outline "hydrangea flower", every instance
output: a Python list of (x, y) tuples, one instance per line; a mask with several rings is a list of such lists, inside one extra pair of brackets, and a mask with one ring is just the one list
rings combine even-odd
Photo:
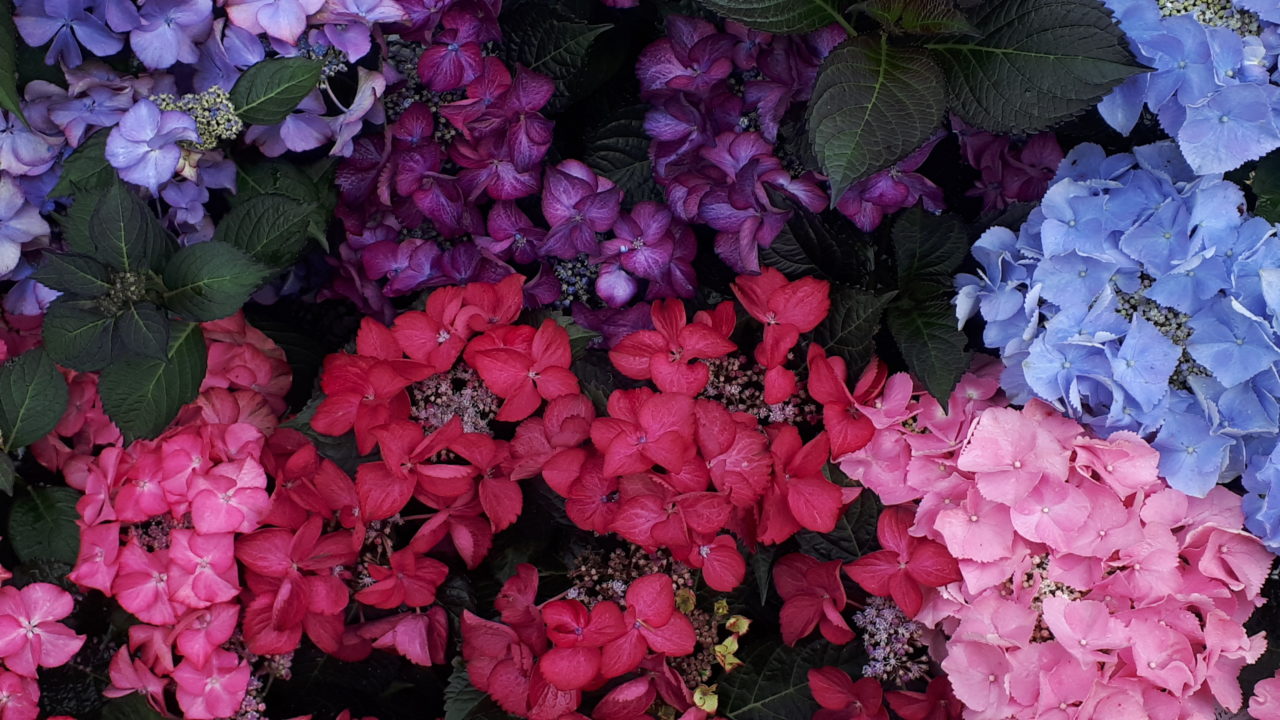
[[(1227, 172), (1280, 146), (1280, 89), (1271, 83), (1276, 59), (1274, 50), (1268, 51), (1259, 34), (1265, 34), (1256, 14), (1219, 8), (1198, 7), (1193, 3), (1172, 3), (1153, 0), (1104, 0), (1115, 13), (1137, 59), (1154, 69), (1151, 73), (1132, 76), (1110, 93), (1098, 106), (1103, 118), (1114, 128), (1127, 135), (1136, 124), (1144, 106), (1155, 112), (1164, 131), (1177, 138), (1187, 161), (1198, 174)], [(1254, 9), (1269, 3), (1253, 3)]]
[(178, 111), (161, 111), (151, 100), (143, 98), (127, 111), (107, 138), (106, 159), (118, 172), (121, 178), (129, 182), (146, 187), (156, 194), (160, 185), (172, 177), (180, 162), (183, 151), (177, 143), (183, 141), (195, 143), (200, 140), (195, 121), (189, 114)]
[(29, 45), (35, 48), (50, 42), (45, 58), (46, 63), (52, 65), (60, 62), (68, 67), (77, 67), (83, 62), (82, 45), (95, 56), (106, 57), (115, 54), (123, 47), (123, 39), (109, 29), (102, 19), (90, 12), (91, 0), (27, 0), (17, 5), (14, 22), (22, 38)]
[[(1280, 414), (1280, 320), (1280, 296), (1273, 269), (1280, 260), (1280, 240), (1269, 222), (1244, 215), (1241, 189), (1217, 176), (1195, 177), (1171, 143), (1163, 142), (1109, 158), (1097, 145), (1080, 145), (1067, 156), (1045, 198), (1018, 233), (1000, 227), (987, 231), (973, 249), (982, 270), (958, 278), (957, 312), (962, 322), (979, 311), (986, 321), (984, 344), (1000, 351), (1007, 366), (1001, 381), (1016, 403), (1038, 397), (1104, 433), (1135, 431), (1150, 439), (1161, 452), (1161, 471), (1173, 486), (1197, 496), (1259, 464), (1273, 451)], [(1272, 537), (1273, 514), (1250, 520), (1262, 537)], [(1249, 470), (1257, 488), (1268, 485), (1267, 471)], [(1265, 502), (1252, 505), (1262, 514)]]

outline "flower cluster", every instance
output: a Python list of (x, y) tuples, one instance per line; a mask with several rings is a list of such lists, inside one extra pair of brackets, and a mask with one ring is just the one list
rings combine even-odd
[[(1015, 403), (1038, 397), (1105, 434), (1125, 429), (1153, 439), (1162, 473), (1175, 488), (1200, 496), (1252, 466), (1255, 477), (1275, 445), (1275, 429), (1280, 419), (1275, 283), (1274, 273), (1280, 246), (1271, 223), (1243, 214), (1244, 196), (1239, 187), (1216, 176), (1191, 176), (1172, 143), (1160, 143), (1109, 157), (1095, 145), (1080, 145), (1069, 154), (1044, 200), (1017, 234), (1002, 228), (989, 229), (973, 248), (983, 273), (960, 276), (957, 312), (962, 320), (979, 311), (985, 319), (984, 342), (1002, 353), (1007, 368), (1001, 380)], [(1250, 526), (1261, 530), (1276, 520), (1251, 508)]]
[(984, 211), (1001, 210), (1012, 203), (1037, 201), (1042, 198), (1063, 157), (1063, 152), (1054, 134), (1050, 132), (1039, 133), (1018, 144), (1013, 138), (970, 128), (954, 115), (950, 122), (958, 138), (965, 161), (980, 172), (980, 178), (965, 195), (982, 198)]
[[(520, 66), (513, 72), (480, 46), (500, 38), (493, 14), (466, 12), (462, 3), (439, 17), (435, 34), (425, 25), (392, 40), (392, 62), (405, 71), (390, 86), (385, 100), (391, 121), (387, 135), (361, 137), (338, 174), (342, 202), (338, 210), (348, 236), (342, 252), (342, 273), (333, 290), (384, 316), (391, 311), (387, 299), (442, 285), (496, 280), (519, 269), (533, 278), (526, 291), (532, 303), (578, 309), (617, 308), (642, 295), (650, 298), (693, 295), (693, 233), (660, 204), (645, 202), (624, 211), (622, 190), (580, 161), (569, 159), (552, 166), (544, 162), (552, 139), (552, 123), (540, 113), (556, 90), (550, 78)], [(541, 192), (540, 213), (531, 218), (524, 200)], [(433, 42), (423, 51), (414, 49), (413, 40)]]
[(462, 617), (463, 655), (471, 682), (511, 714), (538, 720), (585, 716), (576, 713), (586, 691), (598, 690), (613, 680), (631, 677), (615, 685), (596, 703), (591, 715), (596, 720), (619, 720), (642, 716), (656, 701), (688, 720), (704, 720), (715, 713), (702, 698), (709, 688), (700, 685), (701, 694), (691, 690), (669, 662), (693, 654), (697, 641), (695, 626), (678, 600), (672, 577), (661, 573), (614, 579), (619, 584), (618, 601), (554, 598), (537, 604), (538, 576), (535, 567), (523, 564), (505, 584), (496, 604), (501, 622), (485, 620), (468, 611)]
[(1110, 125), (1126, 134), (1134, 128), (1145, 106), (1156, 114), (1162, 129), (1177, 140), (1184, 156), (1197, 175), (1226, 172), (1280, 147), (1280, 88), (1275, 83), (1276, 60), (1280, 49), (1280, 16), (1272, 3), (1255, 1), (1234, 3), (1213, 1), (1177, 2), (1170, 0), (1106, 0), (1106, 4), (1114, 11), (1137, 59), (1154, 71), (1132, 76), (1103, 100), (1098, 109)]
[[(1239, 497), (1220, 486), (1199, 499), (1168, 487), (1157, 474), (1157, 451), (1131, 432), (1117, 432), (1102, 440), (1035, 399), (1022, 410), (1005, 407), (997, 393), (996, 370), (988, 364), (962, 380), (946, 411), (908, 384), (887, 383), (875, 440), (841, 462), (845, 470), (890, 503), (912, 503), (887, 509), (904, 520), (881, 525), (881, 538), (896, 544), (931, 541), (956, 559), (960, 578), (928, 593), (914, 619), (945, 634), (945, 649), (938, 658), (968, 717), (1060, 717), (1063, 711), (1092, 716), (1104, 711), (1151, 717), (1212, 716), (1218, 706), (1237, 712), (1243, 702), (1236, 679), (1241, 667), (1258, 659), (1265, 647), (1264, 635), (1247, 636), (1243, 625), (1256, 607), (1273, 558), (1257, 539), (1245, 532)], [(848, 573), (872, 594), (891, 594), (899, 605), (919, 591), (885, 576), (898, 569), (885, 562), (858, 561)]]
[(667, 36), (656, 41), (641, 54), (637, 70), (643, 96), (651, 106), (644, 125), (651, 138), (655, 179), (664, 187), (674, 215), (688, 222), (706, 224), (716, 231), (716, 253), (736, 272), (759, 271), (758, 247), (770, 247), (792, 212), (776, 204), (770, 193), (777, 193), (812, 211), (824, 209), (828, 199), (821, 176), (803, 170), (798, 158), (784, 153), (779, 142), (793, 105), (808, 100), (822, 59), (846, 37), (837, 26), (798, 36), (771, 35), (728, 21), (722, 31), (708, 21), (671, 14), (667, 20)]

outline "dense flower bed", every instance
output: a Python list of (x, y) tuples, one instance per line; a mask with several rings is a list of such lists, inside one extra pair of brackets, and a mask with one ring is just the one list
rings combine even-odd
[(1280, 174), (1280, 11), (1264, 0), (1036, 0), (822, 2), (790, 0), (0, 0), (0, 546), (0, 718), (402, 718), (577, 720), (1280, 719), (1280, 518), (1273, 496), (1280, 481)]

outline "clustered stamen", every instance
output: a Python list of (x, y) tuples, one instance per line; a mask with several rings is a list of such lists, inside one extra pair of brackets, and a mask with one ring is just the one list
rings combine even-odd
[(427, 432), (432, 432), (442, 427), (454, 417), (460, 417), (465, 432), (490, 434), (490, 424), (496, 416), (500, 404), (498, 399), (485, 385), (472, 368), (460, 364), (448, 372), (436, 375), (410, 386), (411, 408), (411, 418), (422, 425)]
[(871, 597), (864, 608), (852, 614), (852, 621), (862, 632), (862, 639), (870, 660), (862, 669), (864, 677), (874, 677), (884, 682), (900, 685), (925, 676), (928, 669), (928, 660), (921, 638), (924, 628), (920, 623), (910, 620), (889, 598)]
[(200, 140), (196, 142), (180, 141), (181, 146), (194, 150), (211, 150), (222, 142), (236, 139), (244, 128), (244, 122), (239, 118), (228, 93), (217, 84), (200, 93), (188, 93), (179, 97), (169, 94), (159, 94), (149, 97), (161, 111), (182, 111), (194, 119)]
[(1194, 360), (1186, 348), (1187, 342), (1195, 331), (1188, 324), (1192, 316), (1175, 309), (1161, 305), (1145, 296), (1145, 292), (1151, 288), (1155, 279), (1144, 274), (1140, 276), (1140, 285), (1132, 294), (1116, 290), (1118, 302), (1117, 312), (1127, 320), (1131, 320), (1136, 314), (1147, 320), (1162, 334), (1183, 350), (1177, 366), (1170, 378), (1170, 386), (1182, 390), (1191, 390), (1188, 381), (1191, 376), (1209, 376), (1208, 370)]

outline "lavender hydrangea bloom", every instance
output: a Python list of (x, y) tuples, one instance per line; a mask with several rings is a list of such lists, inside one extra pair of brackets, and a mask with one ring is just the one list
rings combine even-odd
[(51, 65), (60, 62), (69, 67), (76, 67), (83, 62), (82, 45), (95, 55), (104, 57), (117, 53), (123, 46), (123, 40), (106, 26), (103, 21), (88, 11), (89, 0), (28, 0), (19, 6), (14, 18), (15, 24), (24, 41), (32, 47), (38, 47), (52, 41), (44, 61)]
[(79, 145), (92, 127), (113, 127), (133, 104), (132, 93), (107, 86), (94, 86), (78, 97), (70, 97), (52, 104), (50, 108), (49, 118), (60, 126), (68, 142), (75, 146)]
[(8, 173), (0, 172), (0, 277), (6, 276), (14, 270), (20, 259), (23, 245), (35, 239), (49, 234), (50, 228), (40, 213), (38, 208), (28, 203), (16, 178)]
[(1023, 403), (1037, 396), (1103, 433), (1135, 430), (1161, 449), (1160, 471), (1176, 489), (1202, 496), (1219, 480), (1239, 476), (1251, 458), (1272, 453), (1280, 420), (1280, 271), (1280, 239), (1271, 223), (1243, 215), (1244, 197), (1239, 187), (1216, 176), (1196, 177), (1171, 141), (1108, 157), (1098, 146), (1080, 145), (1067, 156), (1042, 204), (1016, 234), (1000, 227), (987, 231), (972, 250), (982, 270), (957, 278), (957, 315), (962, 321), (979, 311), (987, 321), (983, 342), (1001, 353), (1007, 367), (1001, 381), (1013, 401)]
[(15, 115), (0, 110), (0, 170), (16, 175), (39, 176), (51, 168), (57, 159), (62, 140), (47, 139), (26, 125)]
[(177, 143), (181, 141), (195, 142), (199, 140), (195, 120), (188, 114), (176, 111), (162, 111), (149, 99), (141, 99), (120, 120), (117, 126), (112, 129), (107, 139), (105, 156), (109, 164), (117, 170), (121, 178), (129, 182), (146, 187), (155, 194), (161, 184), (171, 178), (178, 166), (183, 152)]
[(196, 45), (209, 35), (212, 24), (212, 5), (210, 0), (148, 0), (141, 12), (142, 25), (130, 32), (130, 43), (134, 54), (148, 68), (153, 70), (169, 68), (176, 63), (194, 63), (200, 56)]

